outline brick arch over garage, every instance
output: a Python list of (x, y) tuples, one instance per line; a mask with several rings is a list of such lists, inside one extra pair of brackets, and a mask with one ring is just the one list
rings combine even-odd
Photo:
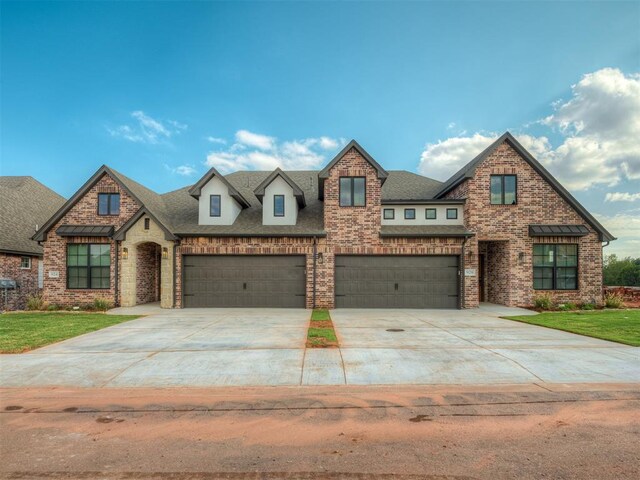
[(173, 276), (173, 250), (174, 242), (166, 239), (164, 230), (151, 218), (147, 215), (143, 215), (127, 229), (125, 238), (120, 242), (120, 280), (119, 285), (121, 306), (131, 306), (156, 300), (155, 293), (157, 291), (162, 308), (172, 308), (174, 287)]

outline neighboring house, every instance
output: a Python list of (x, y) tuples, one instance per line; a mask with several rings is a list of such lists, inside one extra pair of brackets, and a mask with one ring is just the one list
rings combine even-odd
[(160, 195), (103, 165), (67, 203), (33, 237), (45, 246), (45, 300), (63, 304), (82, 304), (101, 297), (125, 306), (160, 300), (162, 307), (258, 307), (471, 308), (484, 301), (510, 305), (530, 305), (536, 293), (551, 292), (563, 301), (598, 302), (602, 301), (602, 243), (614, 239), (508, 132), (445, 183), (404, 171), (387, 171), (353, 140), (321, 171), (248, 171), (222, 175), (213, 168), (193, 186)]
[(42, 265), (43, 248), (32, 237), (38, 228), (44, 224), (64, 203), (65, 199), (30, 176), (0, 176), (0, 279), (14, 281), (16, 288), (5, 289), (7, 282), (0, 283), (0, 310), (24, 309), (28, 296), (39, 292), (42, 287), (43, 263)]

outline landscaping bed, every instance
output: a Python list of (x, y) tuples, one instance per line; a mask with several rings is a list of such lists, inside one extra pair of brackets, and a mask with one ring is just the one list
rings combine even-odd
[(547, 312), (532, 316), (511, 316), (503, 318), (556, 329), (578, 334), (635, 346), (640, 346), (640, 310), (634, 309), (630, 310), (609, 310), (562, 312)]
[(317, 309), (312, 312), (306, 343), (307, 348), (336, 348), (339, 346), (336, 334), (328, 310)]
[(69, 312), (57, 312), (53, 313), (43, 312), (22, 312), (20, 313), (7, 313), (0, 315), (0, 353), (21, 353), (87, 333), (140, 317), (135, 315), (107, 315), (103, 313)]

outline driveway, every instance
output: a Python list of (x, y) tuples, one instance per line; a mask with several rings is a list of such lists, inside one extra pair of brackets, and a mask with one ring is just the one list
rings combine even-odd
[(563, 332), (501, 319), (500, 315), (524, 312), (495, 306), (485, 306), (476, 310), (336, 310), (331, 313), (341, 345), (341, 349), (304, 349), (310, 311), (298, 309), (220, 309), (148, 310), (149, 316), (80, 336), (24, 354), (0, 356), (0, 386), (165, 387), (197, 386), (388, 384), (477, 384), (627, 382), (640, 382), (640, 349)]

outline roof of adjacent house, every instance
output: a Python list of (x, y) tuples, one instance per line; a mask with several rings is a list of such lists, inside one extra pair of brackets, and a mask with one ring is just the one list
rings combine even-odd
[(44, 250), (37, 242), (31, 239), (37, 227), (43, 225), (65, 201), (63, 197), (30, 176), (0, 176), (0, 205), (2, 205), (0, 213), (0, 251), (8, 253), (42, 255)]

